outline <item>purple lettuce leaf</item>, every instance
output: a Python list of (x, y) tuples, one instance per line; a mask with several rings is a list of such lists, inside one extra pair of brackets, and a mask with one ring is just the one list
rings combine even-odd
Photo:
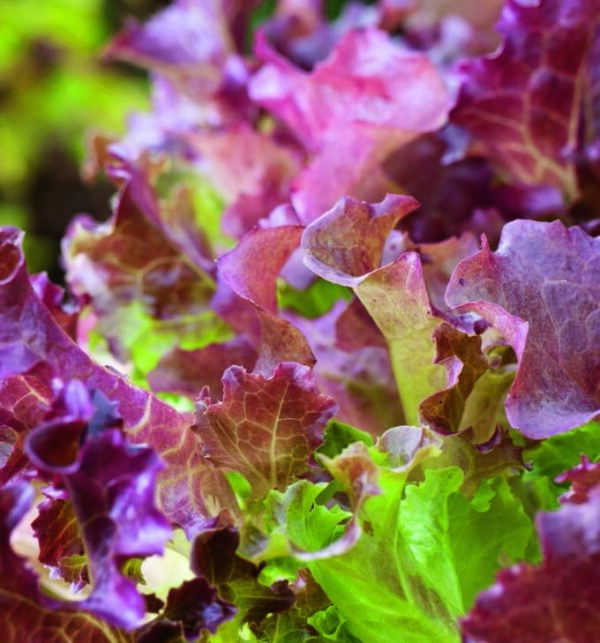
[[(21, 235), (14, 228), (1, 228), (0, 233), (0, 264), (4, 271), (0, 286), (0, 351), (3, 357), (0, 368), (0, 377), (3, 382), (3, 395), (9, 405), (2, 410), (15, 418), (6, 424), (12, 427), (11, 421), (20, 422), (19, 416), (23, 419), (41, 421), (42, 416), (39, 399), (29, 387), (28, 372), (35, 364), (37, 376), (42, 372), (45, 378), (39, 385), (52, 399), (50, 382), (58, 375), (65, 381), (79, 379), (90, 389), (96, 389), (118, 405), (127, 435), (132, 442), (148, 444), (161, 454), (167, 466), (159, 478), (159, 501), (161, 509), (169, 519), (191, 531), (197, 529), (211, 516), (214, 505), (207, 501), (208, 496), (221, 498), (224, 504), (235, 503), (226, 481), (201, 455), (199, 438), (190, 430), (191, 418), (178, 412), (149, 393), (133, 386), (119, 375), (95, 364), (64, 332), (30, 286), (21, 248)], [(22, 423), (12, 429), (24, 434), (36, 426)], [(19, 460), (19, 452), (14, 448), (8, 463), (15, 472), (15, 459)], [(20, 415), (14, 417), (15, 409)]]
[(248, 233), (232, 251), (221, 257), (218, 264), (220, 277), (233, 288), (239, 296), (271, 313), (277, 313), (275, 281), (293, 250), (298, 246), (302, 232), (302, 226), (280, 226), (272, 228), (257, 228)]
[(392, 181), (417, 199), (421, 205), (410, 216), (403, 220), (399, 227), (409, 232), (410, 238), (417, 243), (428, 243), (445, 240), (453, 235), (460, 235), (466, 231), (477, 234), (484, 232), (493, 243), (498, 238), (501, 226), (507, 221), (517, 218), (530, 218), (553, 217), (563, 214), (564, 204), (561, 191), (555, 187), (519, 184), (499, 185), (488, 159), (480, 155), (474, 155), (449, 162), (445, 160), (447, 156), (455, 157), (463, 143), (454, 128), (446, 128), (440, 132), (422, 135), (393, 154), (385, 161), (384, 170)]
[(468, 643), (503, 643), (509, 640), (517, 640), (527, 643), (558, 640), (581, 643), (594, 640), (600, 623), (596, 606), (600, 595), (600, 493), (597, 470), (592, 477), (589, 468), (586, 472), (587, 484), (582, 484), (573, 498), (567, 499), (561, 509), (552, 513), (540, 513), (536, 520), (544, 557), (543, 563), (537, 567), (518, 565), (501, 571), (494, 586), (480, 594), (473, 609), (461, 624), (464, 637)]
[[(189, 317), (201, 316), (207, 312), (214, 287), (211, 278), (163, 235), (154, 194), (143, 178), (138, 175), (128, 181), (121, 191), (112, 223), (99, 225), (86, 218), (76, 219), (69, 230), (64, 247), (64, 256), (67, 269), (67, 278), (74, 292), (91, 297), (92, 308), (98, 319), (98, 329), (109, 341), (112, 351), (124, 362), (129, 357), (124, 327), (128, 322), (126, 310), (128, 306), (138, 306), (153, 319), (178, 325), (185, 331), (190, 325)], [(203, 321), (196, 321), (196, 325), (202, 326)]]
[(181, 622), (171, 622), (163, 619), (152, 623), (151, 625), (141, 631), (136, 638), (136, 643), (185, 643), (185, 638)]
[[(421, 258), (423, 273), (427, 289), (432, 304), (437, 310), (447, 311), (448, 307), (445, 301), (445, 293), (451, 274), (460, 261), (473, 255), (480, 249), (477, 241), (471, 233), (464, 233), (459, 237), (452, 237), (436, 243), (422, 243), (415, 246), (414, 250), (418, 251)], [(413, 249), (409, 243), (407, 249)]]
[(53, 395), (51, 384), (53, 374), (52, 369), (45, 364), (40, 364), (21, 375), (9, 376), (0, 380), (0, 421), (2, 428), (0, 432), (0, 485), (4, 484), (28, 466), (28, 459), (24, 452), (24, 445), (26, 437), (29, 431), (39, 424), (45, 414), (49, 410)]
[(143, 26), (131, 22), (121, 34), (112, 42), (107, 51), (109, 55), (128, 59), (136, 64), (163, 65), (176, 71), (185, 66), (198, 66), (203, 63), (218, 67), (223, 63), (231, 48), (231, 43), (223, 23), (224, 17), (222, 9), (217, 2), (199, 2), (195, 0), (179, 0), (168, 9), (161, 12)]
[(452, 114), (452, 121), (466, 128), (477, 143), (485, 148), (494, 162), (511, 179), (521, 183), (557, 186), (571, 200), (578, 194), (574, 153), (579, 143), (581, 120), (585, 129), (590, 114), (582, 110), (582, 105), (587, 103), (590, 90), (588, 72), (598, 66), (597, 51), (591, 47), (600, 32), (597, 17), (600, 5), (596, 0), (542, 0), (536, 3), (523, 3), (516, 0), (508, 0), (498, 26), (503, 38), (502, 48), (496, 56), (465, 62), (462, 69), (464, 77), (457, 106)]
[[(55, 506), (53, 520), (68, 518), (58, 539), (61, 556), (82, 553), (72, 522), (76, 518), (93, 585), (91, 594), (77, 605), (78, 609), (88, 611), (120, 627), (131, 628), (140, 624), (145, 612), (145, 604), (132, 581), (121, 575), (120, 568), (131, 557), (144, 557), (161, 553), (171, 534), (169, 523), (154, 505), (157, 477), (163, 466), (155, 452), (151, 448), (131, 445), (126, 442), (120, 427), (121, 421), (112, 405), (100, 394), (90, 395), (83, 384), (75, 380), (62, 387), (45, 420), (28, 436), (26, 451), (38, 469), (60, 477), (72, 506), (71, 512)], [(48, 515), (39, 514), (37, 530), (48, 524)]]
[(494, 50), (499, 37), (494, 28), (504, 0), (489, 0), (483, 5), (474, 0), (419, 0), (415, 2), (404, 0), (381, 0), (382, 17), (390, 19), (395, 13), (400, 15), (395, 20), (403, 18), (403, 29), (409, 42), (428, 44), (435, 54), (443, 60), (449, 57), (453, 59), (456, 55), (476, 54)]
[(313, 155), (313, 160), (297, 179), (292, 195), (292, 202), (302, 222), (309, 223), (332, 206), (344, 194), (374, 200), (383, 197), (389, 184), (378, 166), (395, 149), (415, 138), (420, 133), (433, 130), (443, 124), (449, 107), (448, 94), (440, 77), (426, 57), (402, 50), (383, 32), (373, 29), (349, 32), (337, 44), (331, 55), (310, 73), (302, 71), (268, 47), (264, 40), (259, 40), (256, 55), (266, 63), (252, 79), (250, 85), (251, 98), (286, 124)]
[[(369, 313), (388, 343), (392, 365), (404, 411), (405, 424), (418, 424), (418, 406), (421, 401), (444, 386), (442, 370), (433, 363), (434, 355), (433, 332), (441, 322), (441, 314), (432, 307), (424, 277), (421, 258), (417, 252), (403, 252), (391, 263), (379, 268), (386, 240), (398, 219), (412, 210), (417, 203), (410, 197), (390, 196), (381, 203), (373, 206), (346, 198), (307, 227), (303, 236), (302, 245), (306, 254), (305, 263), (322, 277), (334, 282), (353, 286), (355, 293)], [(344, 244), (347, 237), (353, 241), (349, 251)]]
[(586, 456), (582, 456), (582, 460), (580, 464), (556, 478), (556, 482), (560, 483), (567, 482), (571, 483), (569, 490), (561, 496), (560, 501), (564, 503), (581, 504), (590, 501), (590, 493), (595, 493), (594, 489), (600, 485), (600, 466), (596, 463), (591, 463)]
[(0, 639), (7, 643), (20, 643), (24, 641), (63, 641), (67, 643), (110, 643), (133, 643), (133, 636), (115, 628), (89, 614), (79, 613), (64, 609), (64, 605), (53, 599), (47, 597), (40, 592), (36, 575), (27, 565), (27, 561), (12, 551), (10, 544), (11, 533), (24, 517), (32, 502), (34, 494), (33, 488), (22, 482), (0, 487), (0, 600), (2, 604), (2, 610), (0, 614)]
[(375, 347), (386, 348), (385, 339), (373, 321), (368, 312), (358, 298), (354, 297), (347, 306), (336, 319), (335, 326), (336, 347), (346, 351), (350, 351), (370, 346)]
[(314, 378), (307, 367), (291, 363), (282, 363), (276, 367), (270, 378), (246, 373), (241, 367), (231, 366), (223, 377), (223, 401), (216, 404), (201, 399), (198, 403), (197, 422), (194, 429), (202, 440), (204, 456), (218, 467), (243, 474), (251, 485), (250, 498), (260, 498), (270, 489), (284, 489), (296, 478), (310, 471), (308, 460), (313, 451), (321, 444), (325, 425), (335, 412), (335, 401), (316, 390)]
[[(325, 4), (320, 0), (279, 0), (274, 15), (261, 26), (261, 30), (276, 50), (302, 69), (311, 70), (321, 61), (329, 56), (340, 39), (349, 32), (379, 26), (388, 31), (388, 25), (383, 25), (382, 12), (381, 7), (372, 7), (356, 2), (348, 2), (341, 5), (341, 11), (335, 20), (327, 21)], [(393, 31), (396, 25), (389, 25), (389, 30)]]
[(303, 69), (309, 69), (313, 67), (314, 63), (326, 57), (334, 44), (333, 33), (326, 20), (322, 0), (279, 0), (274, 13), (261, 27), (268, 40), (280, 53)]
[(600, 395), (597, 384), (600, 362), (598, 339), (600, 335), (600, 316), (597, 303), (600, 297), (596, 276), (600, 267), (600, 242), (590, 237), (578, 227), (567, 229), (559, 222), (547, 223), (516, 221), (505, 225), (498, 251), (492, 252), (486, 243), (477, 255), (460, 263), (454, 272), (447, 291), (448, 304), (480, 315), (493, 325), (513, 348), (519, 361), (519, 368), (506, 402), (507, 416), (511, 424), (529, 437), (540, 438), (566, 431), (584, 423), (600, 413)]
[(47, 497), (38, 507), (38, 514), (32, 523), (33, 531), (39, 543), (40, 550), (38, 559), (41, 563), (58, 570), (60, 577), (75, 588), (80, 589), (90, 581), (85, 552), (80, 530), (73, 504), (69, 499)]
[(57, 322), (72, 339), (76, 341), (78, 317), (79, 319), (80, 306), (78, 302), (72, 298), (68, 300), (64, 289), (52, 283), (45, 272), (30, 277), (30, 281), (39, 298), (46, 306), (55, 318)]

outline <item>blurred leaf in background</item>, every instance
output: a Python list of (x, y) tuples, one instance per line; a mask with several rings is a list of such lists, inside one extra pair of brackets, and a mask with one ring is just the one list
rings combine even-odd
[(81, 180), (80, 171), (85, 154), (86, 133), (94, 131), (120, 135), (124, 131), (127, 113), (147, 109), (149, 92), (147, 80), (144, 74), (123, 65), (105, 64), (98, 59), (102, 48), (128, 17), (143, 19), (169, 2), (146, 0), (0, 0), (0, 175), (0, 225), (17, 225), (27, 230), (27, 252), (30, 271), (47, 270), (54, 280), (61, 280), (62, 273), (57, 261), (60, 240), (69, 221), (75, 214), (84, 211), (99, 219), (107, 218), (112, 187), (104, 178), (87, 185)]

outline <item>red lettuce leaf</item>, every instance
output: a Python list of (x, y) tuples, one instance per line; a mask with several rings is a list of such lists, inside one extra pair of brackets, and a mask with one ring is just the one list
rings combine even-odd
[(599, 60), (592, 56), (592, 45), (600, 35), (597, 18), (600, 6), (597, 0), (543, 0), (533, 3), (508, 0), (498, 27), (504, 38), (501, 51), (494, 57), (465, 62), (463, 68), (464, 78), (457, 106), (452, 114), (452, 121), (464, 126), (479, 144), (484, 145), (495, 162), (512, 179), (523, 183), (553, 185), (561, 189), (572, 199), (578, 194), (573, 152), (578, 147), (581, 122), (590, 116), (581, 108), (587, 101), (591, 87), (588, 81), (589, 70), (597, 67)]
[(199, 102), (209, 103), (213, 100), (221, 108), (217, 111), (222, 116), (239, 117), (240, 109), (246, 106), (245, 87), (247, 72), (243, 61), (237, 54), (229, 23), (231, 16), (227, 14), (227, 7), (217, 0), (178, 0), (141, 26), (131, 20), (105, 51), (105, 58), (123, 60), (165, 75), (178, 89)]
[[(288, 144), (264, 133), (256, 131), (242, 122), (224, 130), (196, 132), (189, 137), (192, 147), (200, 156), (199, 165), (223, 197), (227, 205), (221, 219), (222, 230), (227, 234), (239, 238), (249, 231), (276, 206), (287, 201), (292, 179), (299, 170), (303, 154), (297, 145)], [(232, 149), (236, 150), (235, 155), (231, 153)]]
[(40, 548), (39, 559), (42, 564), (49, 566), (58, 570), (59, 576), (78, 590), (90, 581), (84, 547), (79, 526), (72, 502), (67, 499), (49, 497), (38, 506), (38, 515), (32, 523), (33, 531), (39, 543)]
[(23, 450), (26, 437), (29, 431), (39, 424), (45, 414), (49, 409), (53, 396), (51, 385), (53, 373), (47, 364), (40, 364), (24, 374), (0, 378), (0, 454), (0, 485), (4, 484), (28, 466), (28, 459)]
[(208, 304), (214, 290), (212, 279), (164, 235), (155, 197), (146, 181), (139, 175), (128, 181), (122, 189), (111, 224), (95, 224), (87, 218), (79, 218), (72, 224), (64, 246), (64, 255), (67, 268), (67, 278), (75, 292), (91, 297), (91, 303), (98, 320), (98, 330), (109, 340), (112, 351), (124, 362), (128, 357), (125, 338), (128, 320), (123, 318), (128, 305), (140, 305), (150, 317), (188, 330), (191, 325), (202, 327), (202, 316), (209, 308)]
[(404, 417), (395, 382), (385, 341), (377, 328), (370, 324), (361, 323), (361, 336), (353, 337), (350, 343), (340, 330), (339, 323), (347, 309), (341, 301), (330, 313), (311, 321), (298, 316), (293, 317), (294, 322), (302, 331), (308, 340), (316, 358), (314, 373), (319, 389), (336, 400), (338, 407), (336, 418), (367, 431), (373, 435), (379, 435), (388, 428), (403, 423)]
[(419, 201), (420, 207), (402, 222), (399, 227), (408, 231), (411, 239), (419, 243), (437, 242), (465, 232), (486, 234), (490, 240), (496, 240), (499, 236), (500, 229), (505, 222), (517, 218), (530, 218), (555, 217), (564, 213), (564, 202), (562, 192), (556, 187), (518, 184), (499, 185), (488, 159), (476, 154), (458, 160), (446, 161), (446, 157), (455, 157), (458, 152), (455, 148), (463, 144), (454, 127), (435, 133), (422, 135), (393, 154), (385, 161), (384, 170), (391, 180)]
[(198, 577), (183, 583), (180, 587), (170, 590), (162, 617), (168, 621), (181, 623), (185, 637), (189, 641), (196, 641), (203, 630), (214, 634), (219, 626), (234, 616), (237, 610), (234, 606), (219, 598), (216, 589), (210, 585), (204, 577)]
[(600, 485), (600, 465), (591, 463), (586, 456), (583, 456), (580, 464), (556, 478), (556, 482), (560, 483), (567, 482), (572, 483), (569, 491), (562, 495), (560, 499), (562, 503), (581, 504), (590, 501), (590, 493)]
[(276, 614), (287, 611), (294, 605), (296, 598), (294, 592), (286, 582), (278, 582), (269, 587), (258, 582), (260, 567), (240, 557), (236, 554), (240, 541), (239, 532), (231, 527), (215, 527), (198, 535), (194, 541), (191, 557), (191, 565), (194, 572), (206, 578), (210, 584), (217, 587), (221, 596), (238, 607), (238, 625), (246, 622), (253, 626), (259, 626), (268, 614)]
[(302, 226), (285, 225), (269, 228), (256, 228), (246, 234), (233, 250), (221, 257), (218, 262), (219, 289), (213, 303), (216, 310), (239, 331), (244, 333), (254, 342), (258, 343), (258, 359), (255, 370), (268, 376), (279, 362), (295, 362), (314, 365), (314, 356), (304, 336), (292, 323), (277, 315), (276, 279), (293, 252), (298, 246), (302, 232)]
[(476, 312), (492, 323), (513, 347), (519, 361), (519, 368), (506, 402), (507, 417), (513, 426), (531, 438), (540, 438), (566, 431), (594, 418), (600, 411), (600, 392), (598, 388), (598, 376), (600, 372), (600, 312), (597, 307), (600, 293), (597, 277), (600, 267), (600, 240), (591, 238), (578, 227), (567, 229), (559, 222), (547, 223), (516, 221), (505, 225), (497, 252), (492, 252), (486, 243), (479, 254), (460, 263), (454, 272), (447, 291), (447, 303), (464, 311)]
[(302, 232), (302, 226), (280, 226), (272, 228), (257, 228), (248, 233), (236, 247), (220, 259), (218, 264), (220, 277), (230, 285), (237, 294), (268, 312), (276, 314), (277, 308), (275, 281), (293, 250), (298, 246)]
[(195, 430), (203, 442), (205, 457), (219, 467), (243, 474), (252, 486), (250, 498), (260, 498), (270, 489), (284, 490), (293, 480), (309, 471), (308, 458), (321, 443), (325, 425), (335, 412), (334, 400), (317, 392), (313, 376), (307, 367), (291, 363), (282, 363), (276, 367), (270, 378), (246, 373), (241, 367), (231, 366), (223, 377), (223, 401), (214, 405), (200, 400)]
[(401, 219), (419, 206), (413, 197), (396, 195), (387, 195), (383, 202), (372, 205), (349, 197), (342, 198), (334, 207), (308, 226), (302, 237), (302, 245), (306, 253), (304, 261), (311, 270), (329, 281), (348, 286), (356, 286), (365, 275), (380, 266), (387, 237)]

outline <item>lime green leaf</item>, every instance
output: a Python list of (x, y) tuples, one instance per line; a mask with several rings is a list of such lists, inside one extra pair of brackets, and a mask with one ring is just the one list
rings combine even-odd
[(369, 446), (373, 446), (373, 439), (371, 435), (348, 424), (333, 418), (328, 424), (324, 436), (324, 443), (315, 453), (332, 458), (341, 453), (348, 446), (356, 442), (361, 442)]
[(537, 509), (555, 509), (559, 506), (558, 498), (568, 487), (568, 483), (559, 484), (554, 481), (560, 474), (576, 466), (581, 460), (581, 455), (585, 454), (590, 460), (597, 461), (600, 457), (600, 423), (592, 421), (571, 431), (545, 439), (525, 451), (524, 460), (530, 462), (532, 470), (525, 472), (523, 479), (525, 483), (535, 484), (540, 504)]
[(299, 313), (305, 317), (311, 319), (319, 317), (330, 311), (339, 300), (350, 301), (353, 292), (348, 288), (317, 278), (306, 290), (298, 290), (281, 280), (278, 284), (277, 296), (279, 306)]

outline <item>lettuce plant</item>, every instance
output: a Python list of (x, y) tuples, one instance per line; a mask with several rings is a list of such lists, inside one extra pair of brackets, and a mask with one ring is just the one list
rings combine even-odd
[(67, 289), (27, 271), (20, 230), (0, 229), (0, 635), (1, 641), (314, 643), (570, 641), (585, 643), (595, 638), (600, 577), (600, 241), (600, 74), (599, 0), (492, 1), (485, 15), (476, 1), (356, 4), (177, 0), (145, 24), (128, 24), (103, 55), (145, 67), (153, 77), (152, 112), (132, 115), (124, 139), (95, 138), (89, 165), (105, 172), (118, 188), (112, 219), (100, 225), (84, 215), (75, 217), (63, 241)]

